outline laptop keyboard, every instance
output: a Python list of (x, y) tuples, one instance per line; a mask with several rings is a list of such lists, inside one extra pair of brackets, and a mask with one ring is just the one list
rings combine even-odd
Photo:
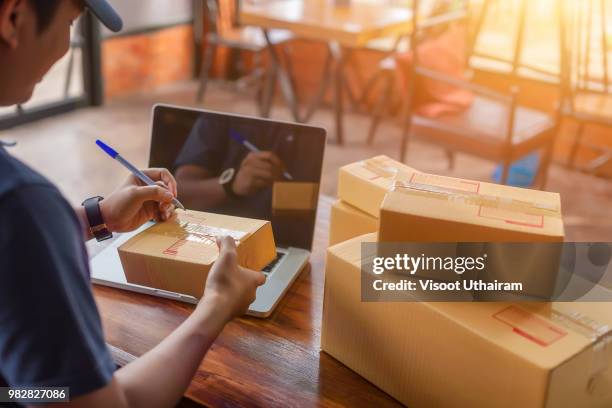
[(275, 259), (265, 267), (263, 268), (262, 272), (267, 276), (271, 273), (277, 264), (283, 259), (286, 254), (286, 253), (281, 252), (277, 252), (277, 255)]

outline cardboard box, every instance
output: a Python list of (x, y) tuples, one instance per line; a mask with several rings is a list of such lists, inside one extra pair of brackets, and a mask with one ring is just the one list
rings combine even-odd
[(323, 313), (322, 349), (406, 405), (412, 407), (493, 407), (499, 408), (612, 407), (612, 348), (610, 328), (612, 324), (612, 303), (558, 303), (546, 304), (410, 302), (360, 302), (360, 251), (362, 242), (375, 242), (375, 233), (337, 244), (328, 250)]
[(299, 182), (274, 182), (273, 187), (272, 206), (273, 210), (314, 210), (317, 206), (319, 187), (319, 183)]
[(564, 238), (564, 231), (559, 194), (476, 181), (412, 172), (405, 173), (401, 172), (396, 177), (393, 188), (385, 197), (380, 210), (379, 241), (385, 242), (562, 242)]
[(366, 160), (354, 163), (344, 166), (339, 170), (338, 189), (338, 197), (345, 202), (375, 217), (379, 217), (379, 212), (380, 206), (386, 194), (393, 185), (394, 180), (399, 171), (410, 173), (417, 171), (402, 163), (396, 161), (386, 156), (382, 155)]
[(338, 199), (332, 206), (330, 217), (330, 227), (329, 246), (334, 245), (338, 243), (367, 233), (376, 232), (378, 227), (378, 220), (377, 218), (358, 209)]
[(240, 265), (255, 270), (260, 270), (276, 258), (276, 249), (271, 224), (267, 221), (258, 220), (192, 211), (179, 211), (173, 220), (156, 224), (133, 237), (118, 248), (120, 259), (129, 283), (190, 295), (198, 298), (202, 296), (208, 272), (218, 255), (216, 236), (231, 236), (237, 241), (237, 252)]

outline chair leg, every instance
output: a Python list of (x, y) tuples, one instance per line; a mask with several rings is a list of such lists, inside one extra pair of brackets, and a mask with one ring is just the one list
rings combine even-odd
[(407, 151), (408, 144), (411, 133), (412, 124), (410, 116), (405, 118), (403, 128), (400, 147), (400, 162), (405, 162)]
[(501, 180), (500, 181), (502, 185), (506, 185), (508, 182), (509, 175), (511, 164), (512, 166), (512, 162), (510, 159), (506, 158), (507, 159), (504, 159), (502, 164), (503, 168)]
[(260, 115), (265, 118), (269, 118), (276, 91), (277, 77), (278, 74), (277, 69), (278, 69), (275, 64), (271, 64), (265, 75), (265, 81), (263, 89), (261, 108)]
[(254, 62), (254, 71), (256, 72), (257, 80), (256, 88), (255, 93), (256, 104), (259, 116), (263, 117), (264, 109), (264, 95), (267, 83), (267, 72), (264, 70), (261, 55), (262, 54), (256, 51), (253, 58)]
[(200, 75), (200, 83), (196, 99), (197, 99), (197, 102), (202, 103), (205, 95), (207, 85), (209, 78), (209, 74), (216, 51), (216, 45), (208, 43), (206, 47), (204, 60), (202, 63)]
[(372, 120), (371, 122), (367, 140), (367, 145), (370, 146), (373, 144), (375, 136), (376, 131), (381, 120), (383, 111), (387, 108), (390, 102), (393, 88), (394, 80), (393, 75), (389, 75), (384, 78), (384, 85), (380, 95), (372, 113)]
[(577, 155), (578, 150), (581, 143), (584, 131), (584, 122), (579, 121), (578, 126), (577, 133), (572, 146), (570, 153), (568, 164), (571, 169), (575, 168), (575, 163)]
[(541, 190), (545, 190), (546, 186), (548, 174), (549, 169), (552, 158), (554, 147), (554, 137), (545, 148), (542, 153), (541, 160), (539, 166), (537, 178), (538, 183), (537, 184)]
[(448, 168), (449, 170), (453, 170), (455, 167), (455, 154), (452, 150), (448, 150), (448, 148), (445, 152), (447, 157), (448, 164)]
[(343, 139), (344, 125), (343, 118), (344, 120), (344, 92), (346, 88), (342, 60), (336, 62), (334, 77), (334, 111), (336, 131), (336, 141), (338, 145), (343, 145), (344, 141)]
[(285, 64), (286, 70), (288, 74), (290, 84), (295, 93), (297, 91), (297, 82), (295, 77), (295, 73), (291, 56), (287, 49), (287, 45), (281, 45), (280, 48), (280, 54)]
[(375, 86), (379, 81), (380, 79), (384, 79), (386, 72), (384, 71), (379, 71), (371, 77), (363, 88), (361, 94), (357, 103), (361, 107), (365, 107), (367, 104), (367, 100)]

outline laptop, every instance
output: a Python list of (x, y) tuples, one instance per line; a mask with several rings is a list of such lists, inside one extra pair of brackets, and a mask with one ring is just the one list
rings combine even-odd
[[(301, 124), (160, 104), (153, 107), (149, 167), (161, 167), (171, 169), (179, 184), (178, 199), (189, 209), (271, 221), (277, 247), (277, 258), (262, 270), (267, 277), (266, 283), (257, 289), (256, 299), (250, 306), (247, 314), (260, 317), (268, 317), (308, 262), (312, 247), (326, 137), (325, 129)], [(119, 235), (115, 241), (91, 260), (92, 281), (97, 284), (195, 304), (199, 300), (188, 295), (128, 283), (119, 258), (117, 248), (135, 235), (155, 224), (151, 221), (135, 231)], [(274, 183), (254, 184), (247, 195), (220, 195), (222, 179), (238, 179), (230, 173), (239, 173), (245, 159), (255, 150), (272, 153), (282, 162), (282, 172), (278, 171)]]

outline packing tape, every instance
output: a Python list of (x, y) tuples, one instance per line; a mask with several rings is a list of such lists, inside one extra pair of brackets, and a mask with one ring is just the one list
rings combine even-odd
[(552, 308), (550, 319), (556, 323), (573, 332), (581, 335), (587, 338), (593, 345), (593, 360), (591, 366), (591, 377), (606, 371), (608, 367), (608, 361), (605, 354), (608, 348), (612, 346), (612, 327), (606, 324), (601, 323), (582, 313), (573, 310), (563, 311)]
[(178, 221), (179, 227), (182, 231), (169, 231), (164, 233), (164, 235), (174, 238), (174, 242), (168, 247), (162, 251), (164, 255), (176, 257), (177, 256), (184, 258), (199, 259), (203, 255), (202, 246), (213, 247), (216, 249), (216, 237), (230, 236), (236, 240), (237, 244), (249, 233), (217, 227), (208, 226), (197, 222), (181, 220)]
[(247, 232), (232, 230), (219, 227), (213, 227), (187, 221), (184, 221), (180, 223), (185, 232), (185, 235), (183, 239), (196, 242), (202, 242), (205, 240), (211, 240), (216, 243), (216, 238), (218, 237), (231, 236), (238, 244), (248, 234)]
[(186, 215), (177, 220), (178, 228), (175, 227), (166, 231), (162, 231), (163, 235), (170, 236), (178, 239), (179, 240), (200, 243), (216, 244), (216, 238), (219, 237), (230, 236), (238, 243), (246, 238), (249, 234), (248, 232), (235, 230), (219, 227), (210, 226), (202, 224), (202, 220)]
[(400, 169), (390, 163), (386, 160), (382, 158), (372, 158), (361, 162), (361, 165), (371, 172), (382, 178), (393, 178), (399, 173)]
[(609, 325), (601, 323), (582, 313), (573, 310), (563, 311), (556, 309), (552, 309), (551, 315), (551, 319), (557, 323), (574, 332), (582, 335), (593, 342), (597, 341), (607, 335), (612, 334), (612, 329)]
[(481, 206), (517, 212), (526, 213), (532, 215), (539, 215), (555, 217), (562, 217), (557, 206), (540, 203), (487, 195), (444, 187), (415, 183), (408, 181), (404, 181), (396, 180), (391, 187), (391, 191), (407, 194), (420, 193), (427, 196), (434, 195), (444, 199), (462, 204)]

